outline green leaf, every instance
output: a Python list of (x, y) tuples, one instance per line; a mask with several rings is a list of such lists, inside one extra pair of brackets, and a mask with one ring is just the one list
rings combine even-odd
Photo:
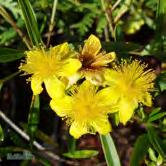
[(31, 40), (34, 46), (40, 46), (38, 45), (42, 43), (42, 42), (40, 34), (38, 27), (38, 26), (35, 14), (29, 0), (18, 0), (20, 7), (21, 8), (24, 19), (28, 33)]
[(23, 50), (19, 50), (8, 48), (2, 48), (1, 46), (0, 51), (0, 63), (4, 63), (11, 62), (15, 60), (19, 59), (25, 56), (24, 51)]
[(73, 152), (63, 153), (63, 156), (70, 158), (77, 159), (90, 158), (94, 156), (98, 155), (98, 151), (94, 150), (77, 150)]
[(163, 146), (163, 144), (158, 135), (156, 131), (152, 125), (150, 124), (148, 124), (147, 127), (148, 133), (148, 137), (150, 142), (155, 150), (164, 158), (165, 156)]
[(162, 118), (166, 116), (166, 112), (161, 112), (159, 113), (158, 113), (150, 117), (149, 116), (148, 122), (152, 122)]
[(147, 134), (144, 134), (138, 137), (134, 147), (134, 149), (131, 157), (130, 166), (140, 166), (141, 160), (142, 162), (145, 156), (148, 151), (148, 149), (150, 145), (149, 140)]
[(4, 141), (4, 135), (3, 130), (0, 124), (0, 141)]
[(32, 143), (33, 142), (33, 138), (35, 135), (38, 127), (39, 119), (39, 110), (40, 104), (39, 95), (35, 96), (33, 96), (32, 101), (32, 103), (28, 119), (28, 132), (31, 138)]
[(166, 90), (166, 72), (161, 73), (159, 76), (158, 75), (156, 82), (157, 80), (157, 84), (159, 85), (161, 91), (162, 91)]
[(120, 163), (119, 157), (116, 150), (112, 137), (111, 138), (110, 134), (106, 134), (108, 135), (100, 135), (100, 138), (101, 142), (105, 157), (106, 161), (108, 166), (118, 166), (122, 165)]

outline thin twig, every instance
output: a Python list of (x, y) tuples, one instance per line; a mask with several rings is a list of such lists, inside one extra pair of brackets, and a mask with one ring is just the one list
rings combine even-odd
[(127, 12), (132, 1), (133, 0), (126, 0), (119, 11), (120, 11), (118, 15), (116, 16), (114, 20), (114, 24), (117, 24), (118, 22), (125, 13)]
[(112, 21), (112, 17), (110, 16), (109, 15), (107, 11), (107, 9), (105, 5), (105, 0), (101, 0), (101, 2), (102, 8), (105, 14), (105, 16), (107, 20), (110, 32), (111, 32), (113, 38), (115, 38), (114, 29), (113, 22)]
[[(64, 162), (71, 165), (78, 165), (78, 163), (76, 162), (74, 162), (60, 158), (58, 155), (56, 155), (50, 151), (47, 151), (47, 149), (41, 145), (36, 141), (33, 141), (33, 145), (39, 150), (41, 151), (46, 155), (52, 159), (57, 161)], [(26, 133), (21, 129), (13, 122), (0, 110), (0, 118), (1, 118), (15, 131), (23, 138), (28, 141), (30, 141), (30, 138), (28, 134)]]
[(111, 9), (112, 11), (116, 9), (115, 8), (119, 5), (122, 0), (117, 0), (114, 5), (113, 5)]
[(56, 9), (58, 1), (59, 0), (54, 0), (52, 11), (51, 19), (50, 22), (48, 36), (47, 41), (47, 45), (48, 47), (50, 42), (52, 31), (55, 25), (55, 19)]
[(5, 20), (10, 24), (11, 24), (11, 25), (15, 30), (21, 38), (29, 50), (30, 48), (31, 50), (31, 46), (30, 42), (20, 29), (17, 25), (12, 18), (2, 6), (0, 4), (0, 15), (2, 15)]

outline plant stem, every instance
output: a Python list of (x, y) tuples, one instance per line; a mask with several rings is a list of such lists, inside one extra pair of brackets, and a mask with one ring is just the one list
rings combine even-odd
[(0, 15), (2, 15), (5, 20), (10, 24), (11, 24), (11, 25), (15, 30), (21, 38), (29, 50), (30, 48), (31, 50), (31, 46), (30, 42), (20, 29), (17, 25), (12, 18), (2, 6), (0, 6)]
[(115, 39), (114, 26), (113, 27), (112, 17), (110, 16), (109, 15), (107, 11), (107, 9), (105, 5), (105, 0), (101, 0), (101, 2), (102, 8), (105, 14), (105, 16), (107, 20), (109, 28), (110, 31), (113, 38)]
[[(41, 151), (46, 155), (54, 160), (67, 163), (67, 164), (74, 165), (79, 165), (75, 162), (69, 161), (61, 158), (57, 155), (56, 155), (50, 151), (47, 151), (47, 149), (41, 145), (36, 141), (33, 141), (33, 144), (37, 149)], [(13, 122), (0, 110), (0, 118), (2, 119), (15, 131), (23, 138), (28, 141), (30, 141), (30, 138), (28, 134), (26, 133), (21, 129)]]
[(9, 75), (4, 78), (0, 79), (0, 83), (3, 83), (11, 79), (17, 75), (21, 73), (21, 71), (18, 71)]
[(47, 42), (47, 46), (48, 46), (50, 42), (51, 36), (52, 31), (55, 25), (55, 17), (56, 11), (58, 0), (54, 0), (52, 11), (51, 19), (50, 22), (48, 35)]
[(133, 0), (126, 0), (122, 6), (121, 7), (118, 14), (115, 18), (114, 20), (114, 24), (117, 24), (118, 22), (121, 18), (128, 10), (132, 1)]

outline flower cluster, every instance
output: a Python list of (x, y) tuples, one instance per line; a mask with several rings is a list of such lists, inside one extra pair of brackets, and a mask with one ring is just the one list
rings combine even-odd
[[(150, 93), (154, 88), (154, 82), (155, 76), (153, 70), (148, 70), (146, 65), (136, 60), (130, 61), (128, 62), (124, 60), (122, 63), (111, 68), (109, 64), (115, 61), (116, 56), (114, 52), (107, 53), (101, 50), (101, 44), (99, 39), (95, 35), (91, 35), (85, 42), (84, 46), (78, 51), (73, 50), (67, 42), (54, 47), (51, 47), (47, 50), (43, 48), (36, 48), (33, 50), (26, 52), (26, 60), (20, 65), (19, 69), (27, 74), (30, 74), (31, 87), (34, 95), (40, 94), (43, 90), (42, 85), (44, 83), (46, 90), (51, 98), (50, 105), (57, 115), (63, 118), (70, 127), (70, 134), (76, 138), (78, 138), (82, 135), (88, 133), (94, 133), (107, 134), (112, 130), (108, 115), (116, 113), (118, 116), (121, 123), (125, 124), (132, 116), (139, 103), (149, 106), (152, 106), (152, 97)], [(81, 79), (79, 84), (76, 82)]]

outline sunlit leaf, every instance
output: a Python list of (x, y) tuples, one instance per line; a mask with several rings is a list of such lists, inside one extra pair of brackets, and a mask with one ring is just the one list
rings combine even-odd
[(41, 37), (40, 34), (38, 27), (38, 26), (35, 14), (31, 5), (30, 1), (28, 0), (18, 0), (20, 7), (21, 8), (24, 19), (27, 29), (29, 36), (33, 44), (33, 45), (37, 46), (42, 43)]
[(118, 166), (122, 165), (120, 163), (119, 157), (116, 150), (113, 140), (110, 135), (111, 134), (106, 134), (108, 135), (100, 135), (100, 139), (102, 144), (102, 146), (104, 153), (106, 161), (108, 166)]
[(90, 158), (97, 155), (98, 153), (98, 151), (94, 150), (77, 150), (73, 152), (63, 153), (63, 156), (70, 158), (77, 159)]
[(4, 135), (3, 130), (0, 124), (0, 141), (4, 141)]

